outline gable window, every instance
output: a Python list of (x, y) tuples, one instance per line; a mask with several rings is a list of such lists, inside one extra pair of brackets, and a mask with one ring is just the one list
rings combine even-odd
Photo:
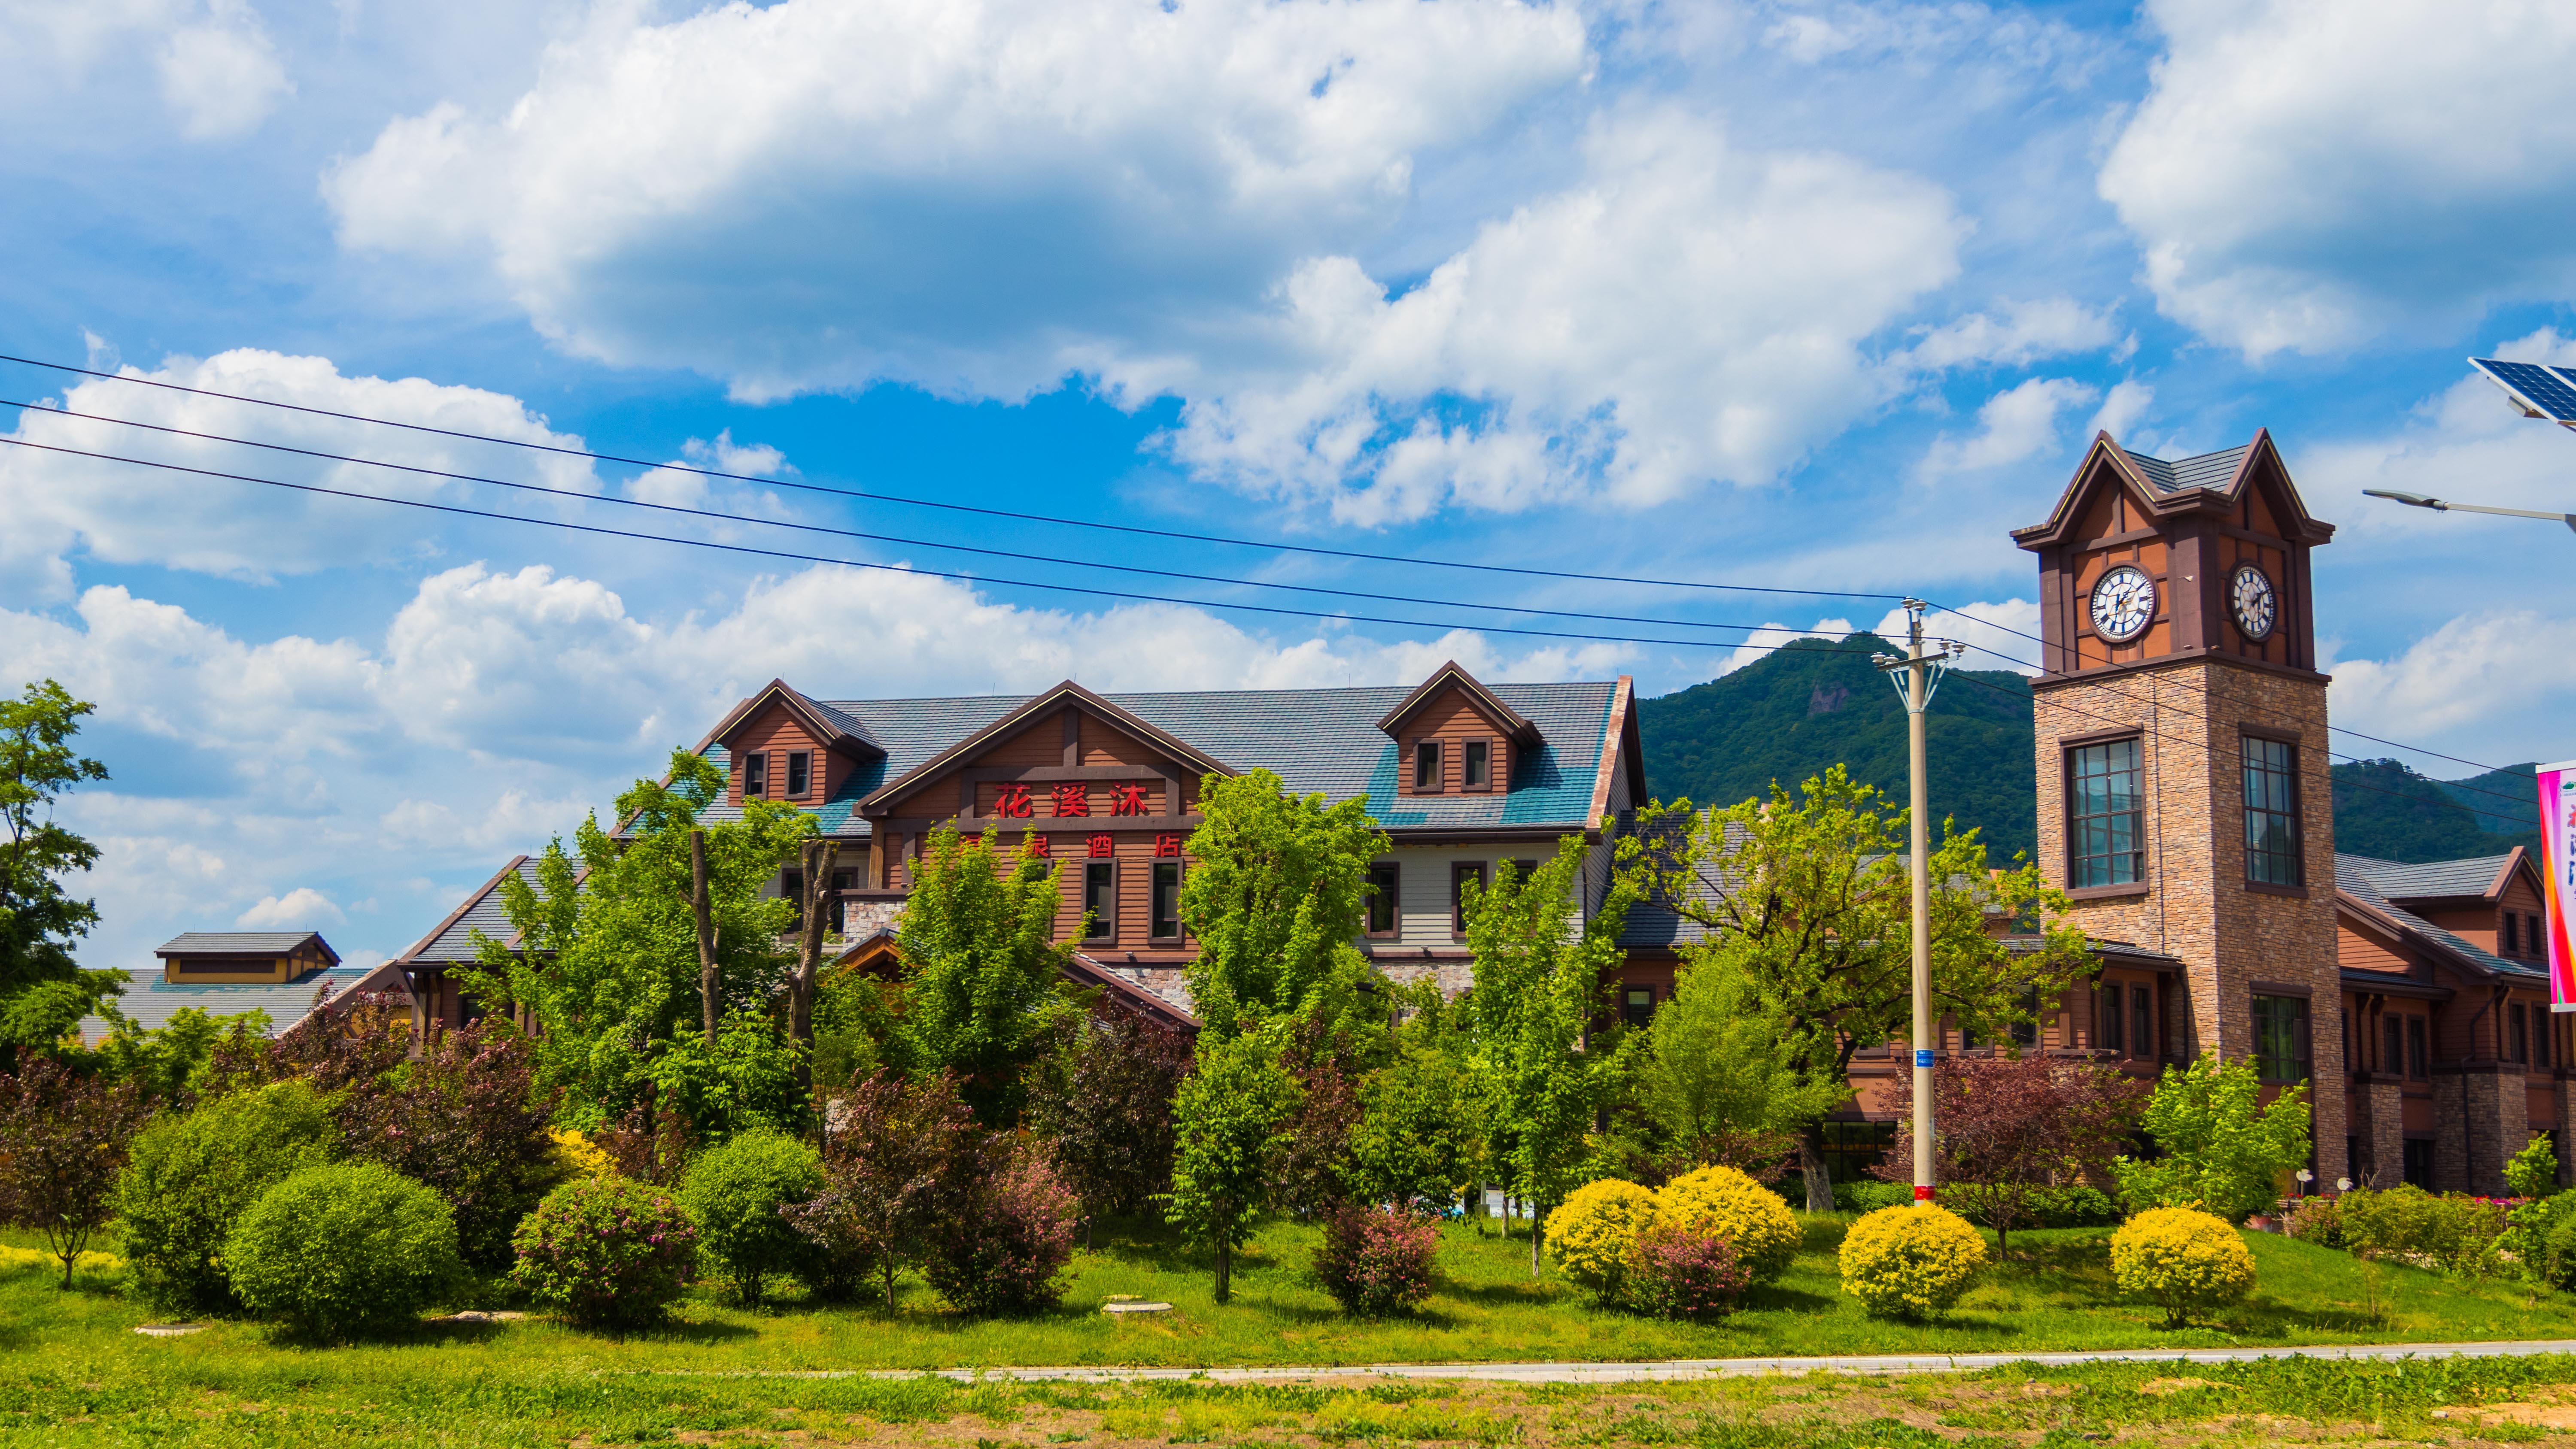
[(2503, 954), (2519, 954), (2519, 923), (2516, 913), (2504, 912), (2501, 916), (2499, 934), (2499, 951)]
[(2243, 739), (2246, 877), (2249, 882), (2295, 888), (2304, 884), (2297, 816), (2296, 745), (2281, 741), (2246, 735)]
[(1083, 907), (1087, 917), (1083, 938), (1087, 943), (1114, 941), (1116, 932), (1116, 862), (1112, 860), (1086, 860), (1084, 864)]
[(1632, 985), (1624, 988), (1622, 1015), (1626, 1026), (1641, 1028), (1650, 1025), (1656, 1006), (1656, 994), (1653, 985)]
[(1422, 740), (1415, 743), (1413, 791), (1418, 794), (1439, 793), (1443, 787), (1440, 741)]
[(2393, 1078), (2404, 1073), (2403, 1021), (2397, 1016), (2382, 1017), (2382, 1041), (2381, 1056), (2376, 1068), (2379, 1073)]
[(2076, 888), (2133, 884), (2144, 881), (2144, 839), (2140, 785), (2140, 743), (2134, 738), (2078, 747), (2068, 752), (2069, 882)]
[(2426, 1018), (2410, 1014), (2406, 1019), (2407, 1036), (2406, 1051), (2406, 1074), (2410, 1079), (2429, 1080), (2429, 1056)]
[(2509, 1006), (2509, 1060), (2528, 1066), (2530, 1059), (2528, 1033), (2528, 1013), (2524, 1004), (2516, 1003)]
[(1481, 892), (1488, 884), (1487, 863), (1479, 861), (1459, 861), (1452, 864), (1452, 888), (1453, 934), (1462, 938), (1466, 935), (1468, 922), (1466, 912), (1467, 886), (1471, 881)]
[(1370, 890), (1367, 902), (1366, 934), (1371, 937), (1390, 938), (1399, 935), (1398, 899), (1399, 869), (1393, 862), (1371, 865), (1368, 875)]
[(2260, 1077), (2265, 1081), (2286, 1083), (2306, 1080), (2308, 1073), (2309, 1045), (2308, 1001), (2297, 997), (2257, 995), (2253, 998), (2254, 1052)]
[(1491, 778), (1491, 741), (1476, 738), (1462, 744), (1463, 788), (1468, 791), (1490, 791), (1492, 787)]
[(744, 756), (743, 793), (745, 798), (766, 798), (768, 794), (768, 757), (766, 753), (754, 752)]
[(807, 797), (811, 782), (811, 753), (806, 751), (788, 752), (786, 766), (786, 799), (802, 799)]
[(1182, 876), (1181, 861), (1161, 860), (1151, 864), (1149, 915), (1149, 938), (1176, 941), (1181, 934), (1178, 910)]

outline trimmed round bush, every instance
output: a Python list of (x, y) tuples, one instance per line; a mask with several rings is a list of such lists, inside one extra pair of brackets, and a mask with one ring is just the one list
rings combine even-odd
[(1347, 1314), (1373, 1318), (1408, 1311), (1420, 1304), (1432, 1290), (1440, 1231), (1436, 1219), (1386, 1207), (1346, 1205), (1328, 1216), (1324, 1226), (1324, 1240), (1314, 1255), (1313, 1268), (1322, 1285)]
[(696, 1232), (671, 1195), (619, 1175), (580, 1178), (555, 1189), (522, 1221), (514, 1236), (515, 1261), (510, 1280), (538, 1301), (556, 1307), (569, 1322), (586, 1327), (634, 1328), (659, 1322), (668, 1304), (679, 1296), (695, 1258)]
[(1933, 1316), (1953, 1306), (1988, 1260), (1981, 1237), (1964, 1218), (1934, 1203), (1918, 1202), (1876, 1210), (1861, 1217), (1847, 1232), (1838, 1257), (1843, 1286), (1874, 1315), (1920, 1320)]
[(975, 1186), (957, 1211), (936, 1229), (921, 1269), (925, 1278), (955, 1309), (977, 1315), (1024, 1313), (1054, 1306), (1062, 1295), (1061, 1273), (1072, 1256), (1079, 1213), (1077, 1200), (1050, 1165), (1033, 1152), (1021, 1154), (991, 1182)]
[(1772, 1283), (1787, 1269), (1802, 1241), (1801, 1229), (1783, 1198), (1733, 1167), (1711, 1166), (1672, 1179), (1657, 1192), (1658, 1220), (1727, 1240), (1753, 1284)]
[(1659, 1317), (1688, 1320), (1709, 1320), (1731, 1311), (1751, 1280), (1733, 1245), (1722, 1237), (1671, 1222), (1651, 1225), (1635, 1240), (1630, 1271), (1630, 1293), (1636, 1308)]
[(240, 1216), (225, 1244), (224, 1259), (232, 1290), (253, 1315), (282, 1322), (304, 1337), (337, 1341), (361, 1331), (410, 1325), (454, 1281), (461, 1270), (454, 1213), (437, 1192), (378, 1163), (352, 1162), (299, 1169), (267, 1189)]
[(2120, 1291), (2152, 1300), (2166, 1309), (2168, 1326), (2182, 1326), (2195, 1312), (2204, 1313), (2241, 1301), (2255, 1285), (2254, 1257), (2234, 1227), (2217, 1216), (2196, 1209), (2171, 1207), (2143, 1211), (2112, 1235), (2110, 1249), (2114, 1278)]
[(327, 1103), (303, 1080), (291, 1080), (208, 1099), (190, 1113), (161, 1115), (134, 1138), (116, 1195), (125, 1254), (136, 1270), (141, 1292), (156, 1308), (175, 1313), (218, 1313), (238, 1308), (223, 1262), (224, 1243), (240, 1215), (269, 1187), (301, 1168), (324, 1165), (334, 1157), (338, 1133)]
[(692, 1160), (677, 1197), (697, 1230), (700, 1258), (731, 1285), (736, 1300), (747, 1306), (759, 1303), (766, 1278), (776, 1274), (800, 1274), (808, 1269), (812, 1248), (779, 1209), (809, 1201), (824, 1189), (824, 1170), (818, 1153), (803, 1141), (764, 1128), (740, 1133)]
[(1632, 1257), (1641, 1234), (1657, 1220), (1657, 1196), (1650, 1190), (1622, 1179), (1604, 1178), (1575, 1189), (1545, 1220), (1543, 1231), (1548, 1252), (1563, 1273), (1606, 1305), (1626, 1302)]

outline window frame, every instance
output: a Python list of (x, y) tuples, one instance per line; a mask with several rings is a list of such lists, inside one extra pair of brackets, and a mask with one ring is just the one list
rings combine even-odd
[[(1378, 861), (1369, 865), (1366, 879), (1371, 888), (1363, 921), (1363, 939), (1391, 940), (1400, 938), (1403, 924), (1400, 903), (1401, 870), (1399, 861)], [(1375, 927), (1373, 921), (1381, 901), (1384, 901), (1387, 926), (1382, 930)], [(1376, 888), (1382, 875), (1385, 879), (1386, 887), (1382, 892)]]
[[(2252, 730), (2240, 730), (2240, 775), (2245, 837), (2244, 884), (2259, 890), (2305, 892), (2300, 745), (2296, 739)], [(2283, 799), (2279, 807), (2256, 801), (2257, 775), (2280, 782)], [(2258, 872), (2258, 863), (2268, 863), (2271, 870), (2286, 871), (2286, 879)], [(2286, 846), (2275, 848), (2272, 823), (2277, 823)]]
[[(2063, 745), (2062, 780), (2067, 879), (2069, 892), (2138, 893), (2147, 889), (2146, 830), (2142, 735), (2132, 732), (2105, 738), (2087, 738)], [(2082, 780), (2100, 778), (2106, 802), (2113, 799), (2110, 782), (2125, 774), (2129, 790), (2127, 809), (2083, 810)], [(2128, 826), (2127, 849), (2109, 849), (2118, 838), (2115, 822), (2125, 820)], [(2086, 772), (2083, 766), (2098, 751), (2105, 767), (2096, 774)], [(2115, 752), (2126, 748), (2126, 766), (2117, 765)], [(2097, 829), (2103, 849), (2090, 850)], [(2099, 862), (2103, 879), (2093, 879), (2095, 862)], [(2124, 877), (2118, 862), (2125, 862), (2129, 873)]]
[(2252, 994), (2253, 1056), (2261, 1082), (2287, 1085), (2310, 1081), (2312, 1074), (2312, 1021), (2308, 997), (2257, 991)]
[(2158, 1036), (2160, 1024), (2155, 989), (2143, 983), (2132, 983), (2130, 990), (2132, 1058), (2153, 1061), (2160, 1059)]
[[(1490, 793), (1494, 790), (1493, 777), (1494, 740), (1486, 737), (1476, 737), (1461, 741), (1462, 793)], [(1477, 777), (1480, 753), (1482, 776), (1481, 783)]]
[[(1630, 1029), (1640, 1029), (1650, 1026), (1654, 1014), (1660, 1003), (1653, 983), (1623, 982), (1620, 1011), (1622, 1023)], [(1645, 995), (1642, 1017), (1639, 1012), (1636, 997), (1641, 992)]]
[(1452, 860), (1450, 868), (1450, 886), (1453, 939), (1464, 940), (1467, 934), (1467, 924), (1464, 917), (1464, 899), (1463, 882), (1471, 876), (1479, 883), (1480, 890), (1490, 890), (1492, 885), (1491, 862), (1483, 860)]
[(2103, 984), (2095, 999), (2094, 1048), (2113, 1054), (2116, 1059), (2126, 1057), (2126, 1013), (2127, 999), (2126, 982), (2111, 981)]
[[(1185, 879), (1185, 861), (1165, 858), (1149, 861), (1148, 887), (1147, 939), (1149, 943), (1177, 944), (1184, 939), (1185, 932), (1179, 916), (1180, 897)], [(1156, 906), (1166, 870), (1170, 872), (1170, 932), (1164, 933), (1155, 929), (1165, 920), (1157, 912)]]
[[(1424, 738), (1413, 741), (1410, 794), (1427, 795), (1445, 793), (1445, 778), (1446, 760), (1441, 741), (1436, 738)], [(1424, 783), (1426, 763), (1429, 767), (1429, 784)]]
[[(1077, 930), (1083, 917), (1090, 916), (1095, 934), (1081, 934), (1077, 939), (1081, 945), (1116, 945), (1118, 932), (1118, 860), (1114, 856), (1106, 858), (1084, 857), (1081, 891), (1077, 907)], [(1094, 878), (1105, 875), (1109, 910), (1094, 913), (1092, 899)]]
[(2508, 1021), (2510, 1054), (2507, 1059), (2526, 1068), (2530, 1065), (2529, 1013), (2525, 1002), (2508, 1002)]
[(743, 754), (742, 799), (764, 799), (769, 798), (770, 774), (767, 751), (754, 751)]
[(2430, 1082), (2430, 1068), (2431, 1062), (2429, 1020), (2425, 1015), (2404, 1012), (2406, 1043), (2405, 1080)]
[[(785, 793), (783, 799), (800, 800), (808, 798), (814, 790), (813, 752), (809, 750), (795, 750), (786, 753)], [(800, 784), (800, 773), (803, 777)]]

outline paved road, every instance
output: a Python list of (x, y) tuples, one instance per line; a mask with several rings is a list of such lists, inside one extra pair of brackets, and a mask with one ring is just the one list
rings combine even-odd
[(2017, 1364), (2048, 1366), (2119, 1362), (2222, 1364), (2282, 1358), (2377, 1360), (2576, 1354), (2576, 1340), (2524, 1341), (2217, 1349), (2149, 1349), (2056, 1353), (1794, 1357), (1582, 1363), (1578, 1362), (1391, 1364), (1196, 1369), (1137, 1367), (1026, 1367), (982, 1369), (693, 1373), (684, 1376), (830, 1378), (862, 1376), (895, 1379), (935, 1376), (961, 1381), (1145, 1382), (1149, 1381), (1266, 1382), (1359, 1377), (1479, 1380), (1534, 1383), (1620, 1383), (1805, 1373), (1890, 1374), (1979, 1370)]

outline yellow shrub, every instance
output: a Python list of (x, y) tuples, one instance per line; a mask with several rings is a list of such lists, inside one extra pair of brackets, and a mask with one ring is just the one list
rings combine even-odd
[(2238, 1232), (2223, 1219), (2193, 1208), (2158, 1208), (2139, 1213), (2113, 1235), (2109, 1246), (2115, 1282), (2122, 1292), (2148, 1298), (2166, 1308), (2169, 1324), (2180, 1325), (2196, 1310), (2214, 1309), (2242, 1300), (2255, 1285), (2255, 1262)]
[(553, 1141), (555, 1158), (574, 1177), (592, 1177), (616, 1175), (616, 1164), (607, 1152), (578, 1130), (550, 1128), (549, 1134)]
[(1756, 1285), (1774, 1281), (1787, 1269), (1802, 1240), (1801, 1229), (1784, 1200), (1741, 1171), (1730, 1167), (1712, 1166), (1673, 1179), (1656, 1193), (1660, 1219), (1726, 1240)]
[(1930, 1317), (1953, 1305), (1988, 1260), (1980, 1236), (1963, 1218), (1932, 1203), (1919, 1202), (1879, 1209), (1862, 1216), (1847, 1233), (1838, 1257), (1843, 1287), (1875, 1314), (1916, 1319)]
[(1638, 1236), (1656, 1221), (1656, 1194), (1636, 1184), (1618, 1179), (1601, 1179), (1578, 1188), (1544, 1220), (1544, 1235), (1550, 1255), (1567, 1276), (1609, 1304), (1625, 1299), (1629, 1261)]
[[(61, 1261), (45, 1250), (0, 1245), (0, 1275), (41, 1268), (57, 1275), (61, 1273)], [(119, 1256), (97, 1251), (84, 1250), (75, 1258), (75, 1271), (110, 1276), (123, 1273), (126, 1261)]]

